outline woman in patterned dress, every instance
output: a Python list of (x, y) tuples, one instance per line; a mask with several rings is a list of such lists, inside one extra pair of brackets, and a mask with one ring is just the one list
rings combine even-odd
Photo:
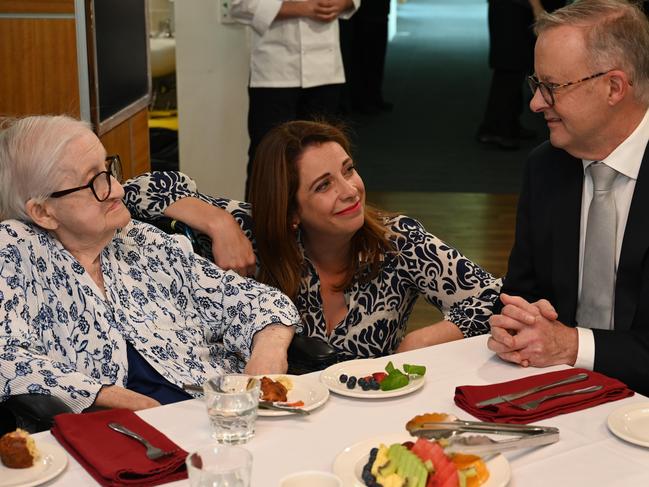
[(200, 383), (222, 370), (256, 373), (285, 372), (287, 367), (286, 351), (300, 317), (291, 301), (278, 291), (232, 272), (227, 273), (192, 252), (190, 247), (154, 227), (132, 220), (122, 201), (125, 192), (114, 176), (119, 173), (119, 157), (106, 155), (104, 147), (86, 123), (66, 117), (37, 116), (6, 122), (0, 128), (0, 329), (0, 402), (19, 394), (43, 394), (57, 396), (76, 413), (93, 405), (137, 410), (189, 398), (181, 388), (183, 383)]
[[(498, 294), (502, 282), (426, 231), (420, 223), (410, 217), (385, 213), (366, 205), (364, 184), (350, 156), (349, 141), (343, 132), (332, 125), (315, 122), (294, 121), (283, 124), (269, 133), (258, 147), (251, 189), (251, 204), (207, 196), (197, 192), (195, 183), (182, 173), (153, 173), (141, 176), (126, 185), (126, 204), (136, 217), (152, 218), (162, 214), (183, 221), (213, 239), (224, 239), (222, 233), (213, 230), (212, 222), (224, 220), (223, 208), (233, 215), (255, 244), (258, 263), (257, 279), (280, 289), (294, 301), (301, 315), (302, 325), (297, 332), (326, 339), (345, 358), (375, 357), (488, 332), (492, 305)], [(419, 295), (444, 313), (443, 321), (405, 335), (407, 320)], [(233, 264), (239, 271), (248, 272), (249, 264)], [(224, 246), (213, 244), (214, 255), (219, 255)]]

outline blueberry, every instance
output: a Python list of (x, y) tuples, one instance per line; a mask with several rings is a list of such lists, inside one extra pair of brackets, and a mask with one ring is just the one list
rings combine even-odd
[(356, 382), (357, 380), (355, 376), (350, 376), (346, 384), (348, 389), (354, 389), (356, 385)]
[(347, 382), (348, 378), (349, 377), (345, 374), (341, 374), (339, 378), (340, 382), (344, 384)]
[(370, 384), (371, 391), (372, 390), (378, 390), (380, 389), (380, 385), (377, 381), (373, 379)]

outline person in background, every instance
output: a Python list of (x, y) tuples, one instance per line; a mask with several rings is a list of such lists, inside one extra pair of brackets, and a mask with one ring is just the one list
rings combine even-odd
[(383, 111), (392, 111), (393, 105), (383, 98), (383, 85), (386, 55), (388, 44), (388, 24), (390, 9), (390, 0), (373, 0), (364, 2), (350, 21), (353, 36), (351, 49), (352, 53), (351, 78), (348, 82), (351, 92), (351, 100), (353, 108), (362, 114), (369, 115), (376, 115)]
[[(127, 186), (126, 204), (136, 217), (148, 219), (162, 214), (183, 221), (201, 232), (210, 232), (210, 221), (221, 218), (224, 208), (233, 213), (255, 242), (259, 263), (258, 280), (277, 287), (294, 300), (302, 319), (302, 328), (297, 332), (327, 340), (345, 359), (375, 357), (488, 332), (488, 319), (502, 282), (425, 230), (418, 221), (403, 215), (392, 215), (366, 205), (364, 185), (351, 157), (349, 141), (341, 130), (329, 124), (305, 121), (283, 123), (269, 132), (258, 148), (250, 193), (252, 205), (198, 194), (194, 181), (179, 173), (151, 173), (132, 180)], [(419, 295), (443, 312), (445, 320), (405, 335), (408, 317)]]
[(18, 394), (44, 394), (58, 397), (76, 413), (91, 406), (142, 409), (190, 398), (181, 388), (183, 383), (199, 384), (220, 371), (244, 371), (254, 374), (286, 372), (287, 350), (299, 318), (291, 301), (277, 290), (223, 270), (192, 252), (187, 240), (180, 241), (147, 224), (134, 222), (122, 201), (125, 192), (116, 178), (121, 172), (119, 156), (107, 156), (104, 147), (86, 123), (64, 116), (37, 116), (3, 122), (0, 132), (0, 357), (0, 402)]
[(541, 15), (536, 25), (535, 74), (529, 80), (534, 95), (529, 106), (533, 111), (545, 115), (551, 139), (530, 153), (520, 197), (515, 238), (501, 300), (501, 307), (492, 318), (489, 348), (505, 360), (526, 366), (542, 367), (563, 364), (590, 369), (615, 377), (643, 394), (649, 393), (649, 217), (649, 152), (649, 23), (640, 8), (623, 0), (579, 0), (553, 13)]
[(341, 88), (345, 78), (339, 40), (338, 18), (349, 18), (360, 5), (360, 0), (306, 0), (302, 1), (254, 0), (232, 0), (230, 10), (232, 19), (251, 26), (253, 35), (250, 67), (248, 129), (250, 139), (246, 186), (246, 196), (248, 192), (256, 148), (265, 134), (276, 125), (289, 120), (325, 117), (329, 118), (336, 114), (339, 107)]
[(532, 27), (535, 18), (546, 10), (551, 11), (566, 4), (564, 0), (489, 0), (488, 15), (490, 44), (489, 64), (492, 69), (492, 78), (483, 120), (478, 130), (477, 139), (480, 143), (493, 146), (505, 150), (516, 150), (520, 148), (520, 139), (530, 139), (535, 137), (534, 132), (521, 126), (520, 119), (524, 107), (523, 92), (525, 77), (530, 74), (533, 66), (533, 54), (535, 38)]

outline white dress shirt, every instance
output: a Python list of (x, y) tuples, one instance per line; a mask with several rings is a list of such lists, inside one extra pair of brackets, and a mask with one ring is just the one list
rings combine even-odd
[[(323, 22), (303, 17), (275, 20), (283, 2), (279, 0), (232, 0), (230, 11), (233, 20), (252, 26), (252, 41), (250, 87), (267, 87), (280, 88), (295, 87), (308, 88), (323, 85), (345, 83), (345, 78), (339, 40), (339, 31), (338, 20)], [(353, 0), (354, 6), (339, 17), (348, 19), (358, 9), (361, 0)]]
[[(647, 111), (643, 119), (630, 136), (621, 143), (611, 154), (600, 161), (619, 172), (612, 186), (615, 201), (617, 219), (616, 230), (616, 249), (615, 268), (616, 274), (628, 215), (638, 175), (649, 137), (649, 111)], [(593, 180), (586, 168), (596, 161), (582, 160), (584, 168), (584, 180), (582, 196), (580, 235), (579, 280), (578, 293), (581, 294), (585, 240), (589, 206), (593, 195)], [(594, 337), (591, 329), (578, 326), (579, 342), (578, 354), (575, 366), (592, 370), (594, 364), (595, 350)], [(586, 322), (579, 325), (587, 326)]]

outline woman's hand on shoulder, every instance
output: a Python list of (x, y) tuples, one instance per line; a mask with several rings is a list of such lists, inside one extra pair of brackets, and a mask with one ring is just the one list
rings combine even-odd
[(173, 203), (164, 212), (165, 216), (181, 221), (211, 238), (214, 261), (219, 267), (225, 270), (232, 270), (243, 276), (254, 276), (256, 269), (256, 259), (250, 242), (233, 216), (224, 209), (214, 206), (196, 197), (187, 197)]
[(208, 234), (212, 241), (212, 250), (214, 258), (214, 262), (221, 268), (225, 270), (232, 270), (245, 277), (254, 277), (256, 270), (256, 260), (250, 240), (246, 237), (243, 231), (233, 216), (226, 211), (221, 210), (216, 217), (211, 220)]

